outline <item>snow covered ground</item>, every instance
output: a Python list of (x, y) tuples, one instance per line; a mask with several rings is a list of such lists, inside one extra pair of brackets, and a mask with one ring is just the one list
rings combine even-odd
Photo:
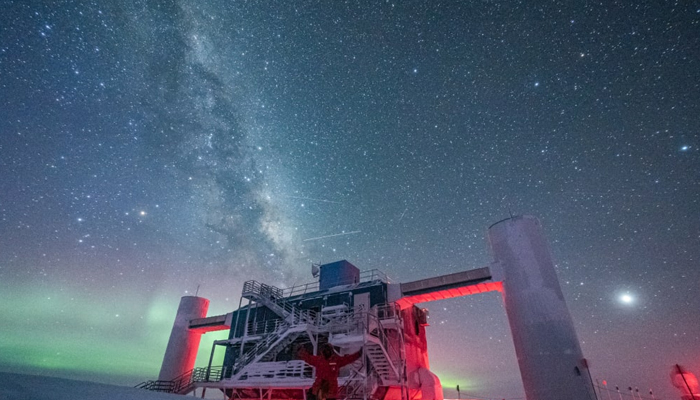
[(182, 400), (190, 398), (179, 395), (151, 392), (141, 389), (90, 382), (48, 377), (0, 372), (0, 400)]

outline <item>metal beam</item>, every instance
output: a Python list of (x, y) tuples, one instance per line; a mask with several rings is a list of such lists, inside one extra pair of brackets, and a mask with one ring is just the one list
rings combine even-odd
[(492, 277), (488, 266), (481, 268), (424, 279), (400, 284), (402, 296), (397, 302), (402, 309), (414, 304), (492, 291), (502, 291), (502, 286), (501, 282), (491, 282)]

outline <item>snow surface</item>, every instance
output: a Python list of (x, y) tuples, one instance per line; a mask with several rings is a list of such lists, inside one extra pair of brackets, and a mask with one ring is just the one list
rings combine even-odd
[(143, 389), (90, 382), (40, 376), (0, 372), (0, 400), (181, 400), (189, 398), (180, 395), (152, 392)]

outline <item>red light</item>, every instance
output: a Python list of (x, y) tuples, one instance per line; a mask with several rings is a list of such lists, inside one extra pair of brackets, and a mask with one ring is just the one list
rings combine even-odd
[(485, 282), (472, 285), (468, 285), (449, 289), (445, 289), (423, 294), (403, 297), (396, 302), (403, 309), (417, 303), (421, 303), (458, 297), (493, 291), (503, 292), (502, 282), (498, 281), (499, 282)]

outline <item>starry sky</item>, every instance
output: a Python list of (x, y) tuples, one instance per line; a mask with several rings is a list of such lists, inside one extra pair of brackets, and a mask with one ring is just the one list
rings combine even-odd
[[(676, 397), (667, 375), (677, 362), (700, 375), (700, 12), (698, 1), (354, 1), (114, 1), (4, 2), (0, 16), (0, 310), (0, 369), (131, 385), (156, 377), (180, 296), (197, 293), (211, 300), (210, 315), (236, 309), (243, 281), (253, 279), (284, 287), (311, 281), (310, 263), (347, 259), (361, 269), (380, 269), (399, 282), (485, 266), (491, 260), (485, 236), (487, 226), (512, 214), (531, 214), (541, 218), (585, 356), (590, 360), (593, 378), (623, 387), (653, 388), (657, 397)], [(498, 292), (428, 303), (431, 367), (442, 379), (448, 397), (457, 395), (453, 388), (484, 397), (514, 398), (523, 397), (511, 336)], [(202, 341), (205, 356), (217, 334), (210, 333)]]

